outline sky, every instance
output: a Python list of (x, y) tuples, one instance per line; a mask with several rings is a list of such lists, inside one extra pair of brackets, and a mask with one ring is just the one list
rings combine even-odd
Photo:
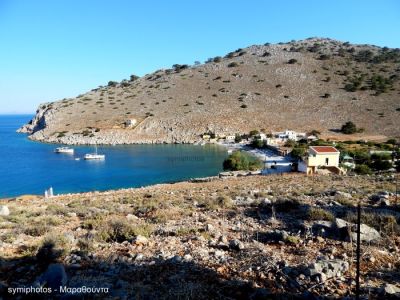
[(304, 39), (310, 37), (326, 37), (356, 43), (400, 48), (400, 0), (333, 0), (329, 1), (313, 0), (270, 1), (266, 0), (148, 0), (144, 1), (126, 0), (0, 0), (0, 113), (33, 113), (40, 103), (73, 97), (113, 80), (120, 81), (134, 74), (141, 76), (162, 68), (168, 68), (175, 64), (193, 64), (195, 60), (203, 62), (210, 57), (222, 56), (233, 50), (256, 44), (273, 43)]

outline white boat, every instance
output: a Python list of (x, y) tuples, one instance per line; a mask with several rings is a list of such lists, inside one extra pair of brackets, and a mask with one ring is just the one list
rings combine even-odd
[(97, 151), (97, 147), (96, 145), (95, 152), (96, 153), (91, 153), (85, 154), (84, 159), (87, 160), (103, 160), (105, 159), (105, 155), (103, 154), (98, 154)]
[(74, 149), (69, 147), (59, 147), (55, 149), (54, 152), (57, 153), (65, 153), (72, 154), (74, 153)]

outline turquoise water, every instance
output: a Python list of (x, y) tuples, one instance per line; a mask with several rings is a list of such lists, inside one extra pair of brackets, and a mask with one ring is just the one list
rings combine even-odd
[(0, 198), (9, 197), (25, 194), (43, 194), (46, 188), (53, 187), (55, 194), (62, 193), (91, 191), (144, 186), (158, 183), (175, 182), (197, 177), (202, 177), (215, 175), (222, 170), (222, 163), (227, 154), (223, 148), (211, 145), (202, 146), (186, 145), (140, 145), (118, 146), (99, 146), (98, 152), (106, 155), (105, 161), (86, 161), (82, 159), (78, 161), (74, 159), (95, 150), (91, 146), (76, 146), (74, 155), (62, 154), (57, 154), (53, 152), (57, 145), (40, 143), (28, 140), (26, 135), (14, 133), (18, 128), (30, 120), (32, 116), (22, 115), (0, 116)]

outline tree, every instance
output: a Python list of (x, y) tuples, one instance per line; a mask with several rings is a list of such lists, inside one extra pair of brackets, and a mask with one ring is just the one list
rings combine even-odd
[(234, 171), (241, 170), (254, 170), (262, 168), (262, 162), (257, 158), (248, 154), (249, 153), (238, 151), (237, 151), (233, 153), (223, 162), (223, 166), (224, 170), (230, 170)]
[(133, 75), (130, 76), (130, 81), (134, 81), (140, 78), (139, 76), (133, 74)]
[(302, 147), (301, 147), (296, 147), (291, 151), (290, 155), (295, 158), (300, 158), (305, 155), (306, 149)]
[(293, 147), (291, 148), (295, 147), (296, 143), (297, 142), (291, 139), (288, 139), (285, 143), (285, 147)]
[(391, 161), (390, 162), (391, 156), (392, 155), (384, 154), (373, 154), (371, 158), (373, 159), (373, 161), (370, 165), (374, 170), (381, 171), (387, 170), (393, 167), (393, 165)]
[(356, 166), (354, 171), (358, 174), (363, 175), (372, 174), (372, 172), (370, 168), (366, 165), (365, 164), (361, 164)]
[(263, 141), (259, 138), (255, 138), (254, 140), (253, 138), (252, 145), (251, 143), (252, 147), (257, 148), (262, 148), (264, 145), (264, 141)]
[(251, 137), (255, 136), (259, 134), (259, 131), (257, 130), (252, 130), (249, 132), (249, 136)]
[(239, 134), (235, 134), (235, 143), (240, 143), (242, 140), (242, 136)]
[(213, 62), (218, 63), (222, 61), (222, 57), (218, 56), (217, 56), (213, 58)]
[(113, 87), (117, 85), (117, 82), (113, 81), (109, 81), (108, 84), (108, 86), (113, 86)]
[(349, 121), (347, 122), (343, 125), (342, 124), (341, 131), (342, 133), (347, 134), (353, 134), (357, 132), (357, 128), (355, 124), (353, 122)]

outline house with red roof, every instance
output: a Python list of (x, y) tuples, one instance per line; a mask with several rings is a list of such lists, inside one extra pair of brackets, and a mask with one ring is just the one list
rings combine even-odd
[(339, 166), (340, 151), (332, 146), (310, 146), (307, 155), (299, 162), (298, 166), (298, 170), (305, 173), (309, 175), (317, 174), (321, 170), (326, 170), (329, 172), (336, 174), (342, 174), (345, 172)]

